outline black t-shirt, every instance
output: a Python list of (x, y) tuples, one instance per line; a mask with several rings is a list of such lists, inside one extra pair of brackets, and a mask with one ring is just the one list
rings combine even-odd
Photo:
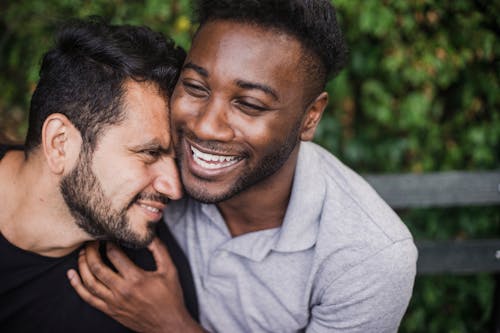
[(12, 150), (23, 150), (23, 146), (17, 145), (6, 145), (0, 144), (0, 160), (3, 158), (7, 151)]
[[(132, 332), (113, 319), (84, 302), (72, 288), (66, 276), (67, 269), (78, 267), (77, 263), (79, 249), (63, 257), (55, 258), (42, 256), (16, 247), (3, 237), (0, 232), (0, 332), (45, 332), (49, 333), (66, 332), (76, 333), (99, 332)], [(183, 289), (185, 305), (193, 318), (198, 319), (198, 305), (192, 276), (187, 259), (170, 232), (164, 223), (158, 223), (157, 234), (166, 245), (178, 271), (179, 278)], [(154, 259), (147, 249), (134, 250), (130, 249), (124, 249), (128, 256), (138, 265), (144, 269), (154, 269)], [(0, 145), (0, 159), (4, 156), (7, 150), (12, 149)]]

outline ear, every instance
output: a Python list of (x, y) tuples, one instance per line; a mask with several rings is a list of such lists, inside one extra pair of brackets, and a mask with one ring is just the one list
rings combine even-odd
[(42, 143), (44, 155), (51, 171), (56, 174), (62, 174), (67, 169), (72, 169), (73, 166), (79, 153), (82, 141), (78, 130), (73, 125), (65, 115), (59, 113), (55, 113), (48, 116), (43, 125), (42, 132)]
[(328, 103), (328, 92), (322, 92), (322, 93), (315, 98), (315, 99), (309, 106), (304, 117), (300, 138), (303, 141), (311, 141), (324, 111)]

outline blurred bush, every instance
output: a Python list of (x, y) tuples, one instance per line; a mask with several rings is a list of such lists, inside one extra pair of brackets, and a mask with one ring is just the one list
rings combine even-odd
[[(317, 140), (353, 168), (361, 172), (419, 172), (445, 170), (500, 169), (500, 42), (500, 0), (334, 0), (350, 49), (350, 61), (347, 68), (334, 80), (329, 82), (330, 102), (317, 134)], [(187, 48), (193, 31), (188, 0), (93, 0), (20, 0), (0, 2), (0, 140), (22, 141), (25, 133), (29, 98), (36, 84), (41, 56), (50, 46), (55, 29), (65, 18), (101, 15), (112, 22), (146, 25), (173, 37), (179, 44)], [(410, 306), (401, 326), (401, 332), (487, 332), (491, 308), (492, 278), (487, 275), (462, 277), (444, 276), (418, 277)], [(500, 236), (500, 213), (498, 208), (481, 208), (407, 211), (399, 212), (417, 239), (486, 238)]]
[[(500, 14), (500, 1), (478, 0), (335, 0), (350, 49), (350, 63), (338, 78), (328, 84), (332, 104), (323, 119), (317, 139), (353, 168), (362, 172), (423, 172), (427, 171), (499, 169), (500, 165)], [(412, 300), (399, 332), (443, 333), (472, 333), (489, 331), (494, 280), (490, 275), (454, 276), (444, 275), (417, 277)], [(446, 239), (491, 238), (500, 236), (500, 210), (496, 207), (479, 207), (463, 209), (427, 209), (398, 212), (410, 228), (416, 239)]]
[(500, 46), (498, 42), (500, 27), (500, 1), (482, 1), (386, 0), (336, 0), (351, 52), (349, 68), (328, 86), (333, 97), (331, 106), (318, 139), (359, 170), (374, 172), (447, 170), (445, 169), (489, 169), (499, 167), (500, 129), (500, 89), (499, 84), (500, 62)]
[(188, 0), (136, 0), (132, 1), (114, 0), (99, 0), (95, 1), (81, 0), (27, 0), (15, 1), (0, 1), (0, 140), (7, 141), (23, 141), (27, 128), (27, 112), (31, 95), (37, 83), (39, 67), (42, 55), (52, 45), (54, 33), (59, 25), (68, 18), (83, 17), (98, 15), (116, 24), (123, 24), (146, 25), (174, 38), (176, 42), (186, 48), (188, 47), (193, 28), (190, 21), (190, 5)]

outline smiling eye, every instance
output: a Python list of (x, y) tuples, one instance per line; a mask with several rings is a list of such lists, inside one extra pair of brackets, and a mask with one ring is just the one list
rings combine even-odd
[(246, 113), (251, 114), (259, 114), (263, 112), (268, 110), (268, 108), (257, 104), (242, 100), (238, 100), (233, 103), (240, 109), (240, 110)]
[(155, 156), (156, 157), (160, 155), (160, 152), (157, 150), (149, 150), (145, 152), (147, 153), (147, 154), (151, 156)]
[(208, 92), (206, 88), (198, 84), (193, 83), (189, 81), (183, 81), (182, 83), (185, 90), (188, 94), (194, 97), (197, 97), (202, 98), (208, 96)]
[(156, 160), (161, 156), (161, 152), (158, 150), (148, 149), (150, 150), (145, 150), (140, 153), (143, 155), (144, 155), (147, 161), (154, 161)]

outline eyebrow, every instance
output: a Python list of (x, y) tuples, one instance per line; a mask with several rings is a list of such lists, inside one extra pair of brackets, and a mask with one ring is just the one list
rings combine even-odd
[(243, 89), (255, 90), (259, 90), (271, 96), (276, 100), (280, 100), (279, 99), (277, 92), (272, 88), (266, 85), (258, 83), (241, 80), (236, 80), (235, 82), (237, 86)]
[(209, 77), (209, 74), (207, 70), (202, 67), (195, 64), (191, 62), (189, 62), (185, 64), (182, 69), (183, 71), (187, 69), (191, 69), (198, 73), (200, 75), (207, 78)]
[[(237, 86), (243, 89), (255, 90), (259, 90), (271, 96), (276, 100), (279, 100), (278, 94), (274, 89), (267, 85), (259, 83), (242, 80), (236, 80), (235, 82)], [(193, 70), (203, 77), (208, 78), (210, 73), (204, 68), (191, 62), (187, 62), (183, 67), (182, 70), (191, 69)]]
[(134, 151), (149, 150), (155, 150), (163, 154), (170, 154), (172, 151), (172, 147), (171, 143), (168, 147), (163, 146), (159, 143), (157, 139), (152, 139), (150, 141), (132, 146), (132, 147), (129, 148)]

